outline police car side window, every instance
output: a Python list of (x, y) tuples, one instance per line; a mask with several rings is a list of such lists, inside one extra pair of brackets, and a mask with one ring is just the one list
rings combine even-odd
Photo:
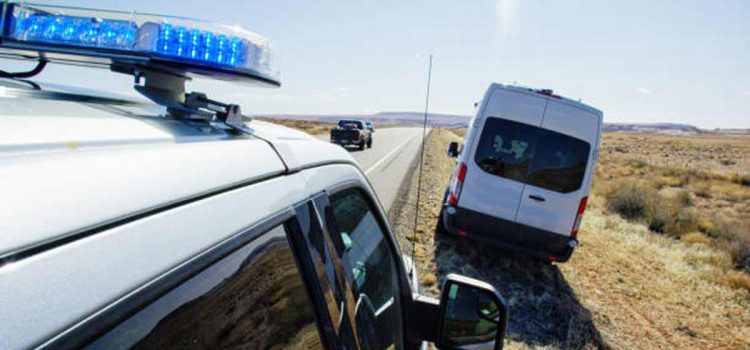
[(278, 226), (228, 255), (166, 293), (89, 345), (89, 348), (109, 349), (132, 348), (236, 348), (265, 349), (269, 348), (320, 349), (322, 345), (313, 309), (283, 227)]
[(402, 319), (399, 281), (395, 259), (396, 257), (387, 240), (384, 231), (363, 192), (355, 188), (351, 188), (336, 193), (330, 197), (332, 220), (326, 223), (352, 288), (355, 301), (354, 312), (360, 344), (364, 347), (377, 349), (396, 348), (403, 348)]

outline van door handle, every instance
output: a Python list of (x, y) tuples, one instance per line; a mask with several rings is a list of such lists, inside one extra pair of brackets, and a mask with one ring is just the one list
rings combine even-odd
[(545, 200), (546, 199), (542, 197), (537, 195), (529, 195), (529, 198), (535, 200), (535, 201), (544, 202)]

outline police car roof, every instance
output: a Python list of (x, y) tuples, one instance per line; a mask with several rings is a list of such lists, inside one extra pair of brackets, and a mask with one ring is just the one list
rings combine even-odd
[[(156, 105), (137, 103), (121, 105), (42, 99), (33, 96), (17, 97), (26, 93), (34, 94), (31, 86), (0, 78), (0, 169), (0, 191), (4, 197), (0, 204), (0, 256), (0, 262), (16, 253), (123, 218), (144, 213), (155, 207), (196, 198), (217, 190), (228, 189), (324, 163), (355, 163), (345, 150), (298, 131), (266, 122), (252, 121), (246, 124), (253, 130), (252, 135), (241, 135), (213, 127), (205, 122), (194, 122), (164, 118), (164, 109)], [(43, 84), (40, 91), (53, 92), (66, 89), (58, 86), (48, 89)]]

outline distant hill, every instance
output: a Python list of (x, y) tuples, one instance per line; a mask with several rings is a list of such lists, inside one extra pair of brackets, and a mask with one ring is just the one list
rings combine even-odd
[[(317, 121), (334, 123), (341, 119), (353, 118), (371, 120), (377, 124), (402, 125), (422, 125), (424, 114), (420, 112), (409, 112), (387, 111), (374, 114), (327, 114), (323, 115), (303, 114), (285, 114), (263, 115), (263, 117), (272, 118), (293, 119)], [(605, 123), (603, 130), (609, 132), (652, 133), (683, 135), (709, 134), (714, 133), (740, 135), (750, 135), (750, 129), (701, 129), (693, 125), (676, 123)], [(471, 117), (462, 115), (432, 113), (428, 113), (428, 125), (435, 127), (467, 127)]]
[[(374, 114), (341, 114), (319, 115), (286, 114), (264, 115), (262, 117), (271, 118), (296, 119), (329, 122), (334, 123), (341, 119), (347, 119), (347, 118), (371, 120), (376, 124), (405, 125), (420, 125), (423, 123), (424, 113), (418, 112), (381, 112)], [(435, 127), (467, 127), (470, 117), (468, 116), (446, 114), (428, 113), (428, 125)]]
[(605, 123), (603, 130), (606, 132), (627, 132), (650, 133), (656, 133), (671, 134), (684, 135), (699, 134), (707, 131), (699, 129), (695, 126), (686, 124), (670, 123)]
[(750, 129), (701, 129), (693, 125), (674, 123), (605, 123), (603, 130), (606, 132), (621, 132), (644, 133), (654, 133), (680, 135), (717, 134), (725, 134), (746, 135), (750, 135)]

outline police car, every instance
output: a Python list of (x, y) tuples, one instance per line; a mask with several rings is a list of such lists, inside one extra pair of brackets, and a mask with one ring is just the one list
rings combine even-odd
[[(415, 270), (401, 255), (383, 211), (364, 174), (346, 151), (302, 133), (243, 116), (238, 105), (210, 99), (210, 94), (186, 91), (186, 82), (198, 76), (271, 86), (280, 85), (271, 47), (264, 38), (240, 29), (173, 17), (5, 2), (0, 9), (0, 70), (6, 59), (26, 60), (37, 67), (26, 72), (0, 71), (0, 349), (43, 348), (241, 348), (350, 349), (419, 348), (427, 340), (442, 348), (501, 348), (506, 323), (507, 304), (492, 286), (462, 276), (447, 275), (440, 301), (420, 295)], [(149, 103), (31, 80), (50, 62), (102, 67), (135, 77), (135, 89), (149, 99)]]

